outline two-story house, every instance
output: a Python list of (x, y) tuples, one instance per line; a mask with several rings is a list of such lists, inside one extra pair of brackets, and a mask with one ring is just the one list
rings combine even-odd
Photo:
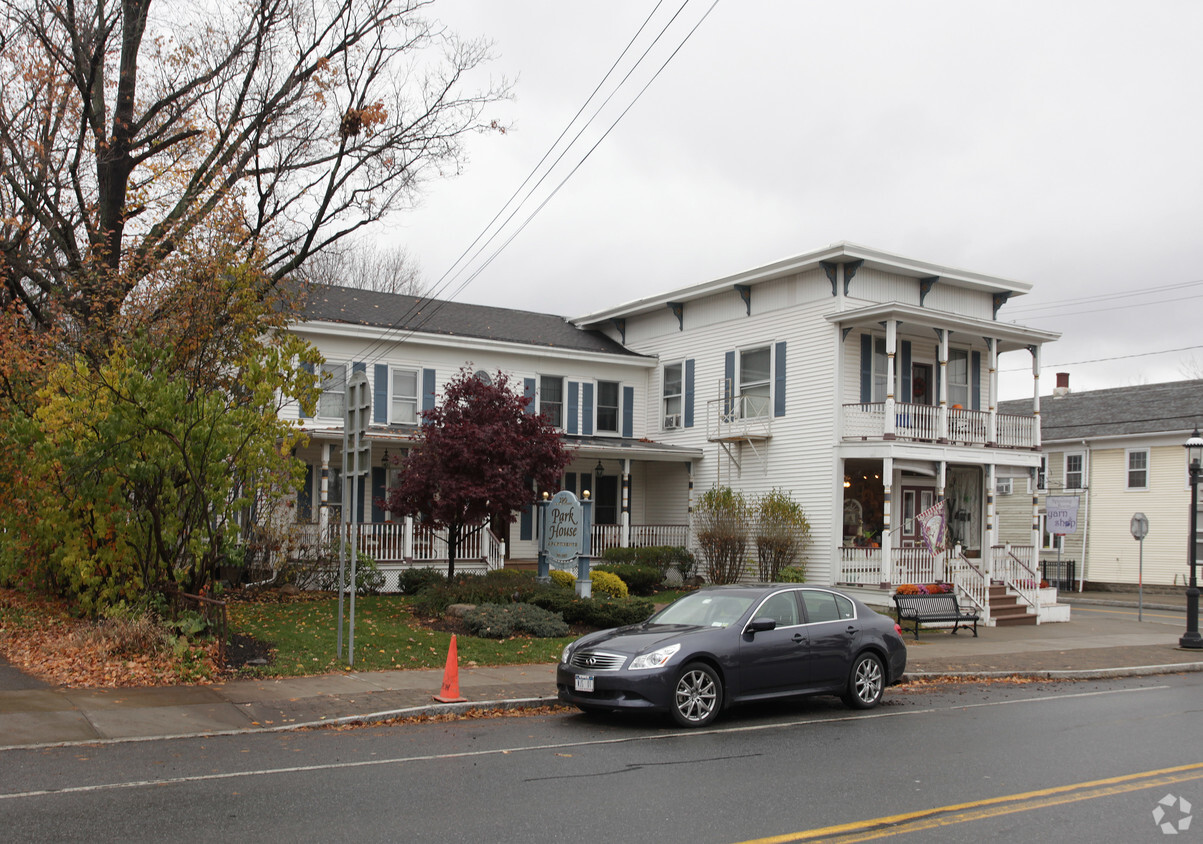
[[(544, 314), (409, 299), (335, 288), (312, 300), (296, 330), (321, 348), (331, 375), (327, 415), (300, 422), (315, 434), (307, 458), (313, 478), (297, 510), (312, 515), (325, 471), (328, 503), (333, 451), (341, 430), (336, 393), (346, 374), (361, 366), (377, 396), (377, 449), (404, 448), (419, 409), (437, 400), (439, 385), (462, 367), (508, 373), (559, 426), (578, 452), (563, 481), (566, 489), (593, 489), (598, 524), (595, 545), (686, 541), (694, 490), (727, 484), (753, 496), (779, 487), (804, 506), (813, 533), (807, 572), (813, 581), (880, 585), (948, 578), (987, 612), (990, 581), (1031, 582), (1036, 533), (1025, 545), (999, 547), (992, 492), (997, 476), (1029, 473), (1040, 464), (1039, 375), (1041, 347), (1060, 335), (998, 320), (1007, 300), (1028, 291), (1031, 285), (918, 261), (847, 243), (838, 244), (730, 276), (630, 302), (568, 321)], [(1027, 415), (998, 412), (998, 357), (1010, 351), (1029, 360), (1034, 375), (1031, 406)], [(920, 544), (914, 516), (945, 499), (956, 550), (934, 558)], [(508, 556), (531, 558), (535, 549), (529, 514), (523, 514), (507, 545)]]
[[(1029, 478), (1018, 478), (999, 495), (1007, 537), (1017, 537), (1023, 532), (1023, 517), (1012, 517), (1009, 511), (1026, 509), (1026, 502), (1035, 496), (1039, 529), (1039, 555), (1047, 575), (1080, 588), (1086, 583), (1098, 587), (1132, 588), (1138, 584), (1182, 587), (1187, 582), (1190, 496), (1186, 440), (1203, 422), (1203, 379), (1078, 392), (1070, 391), (1068, 373), (1059, 373), (1053, 395), (1041, 404), (1043, 459), (1040, 469)], [(1046, 503), (1048, 496), (1067, 497), (1077, 504), (1077, 531), (1063, 535), (1053, 534), (1046, 520)], [(1150, 525), (1142, 547), (1131, 534), (1132, 517), (1143, 512)], [(1024, 402), (1004, 402), (1001, 407), (1010, 413), (1031, 413)]]

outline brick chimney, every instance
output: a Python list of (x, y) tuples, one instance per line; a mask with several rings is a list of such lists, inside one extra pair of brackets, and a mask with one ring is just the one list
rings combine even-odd
[(1053, 392), (1053, 398), (1061, 398), (1069, 394), (1070, 390), (1069, 383), (1069, 373), (1065, 372), (1058, 372), (1056, 375), (1056, 385)]

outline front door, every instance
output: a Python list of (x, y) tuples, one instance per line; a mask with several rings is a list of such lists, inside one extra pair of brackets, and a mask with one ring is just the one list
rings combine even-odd
[(900, 537), (902, 547), (909, 547), (921, 545), (921, 536), (916, 516), (931, 507), (935, 502), (935, 491), (932, 487), (901, 486), (901, 520)]

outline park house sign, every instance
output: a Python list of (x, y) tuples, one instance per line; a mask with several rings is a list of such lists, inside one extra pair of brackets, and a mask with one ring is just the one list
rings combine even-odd
[(546, 536), (546, 551), (550, 558), (559, 563), (565, 563), (576, 559), (582, 553), (583, 525), (582, 508), (575, 495), (568, 491), (560, 491), (551, 498), (548, 504), (545, 526)]

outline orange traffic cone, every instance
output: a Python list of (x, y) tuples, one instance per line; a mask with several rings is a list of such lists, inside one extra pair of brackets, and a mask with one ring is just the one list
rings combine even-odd
[(458, 664), (456, 636), (452, 633), (448, 655), (445, 666), (444, 675), (440, 694), (434, 696), (435, 700), (445, 703), (466, 701), (466, 698), (460, 696), (458, 678)]

